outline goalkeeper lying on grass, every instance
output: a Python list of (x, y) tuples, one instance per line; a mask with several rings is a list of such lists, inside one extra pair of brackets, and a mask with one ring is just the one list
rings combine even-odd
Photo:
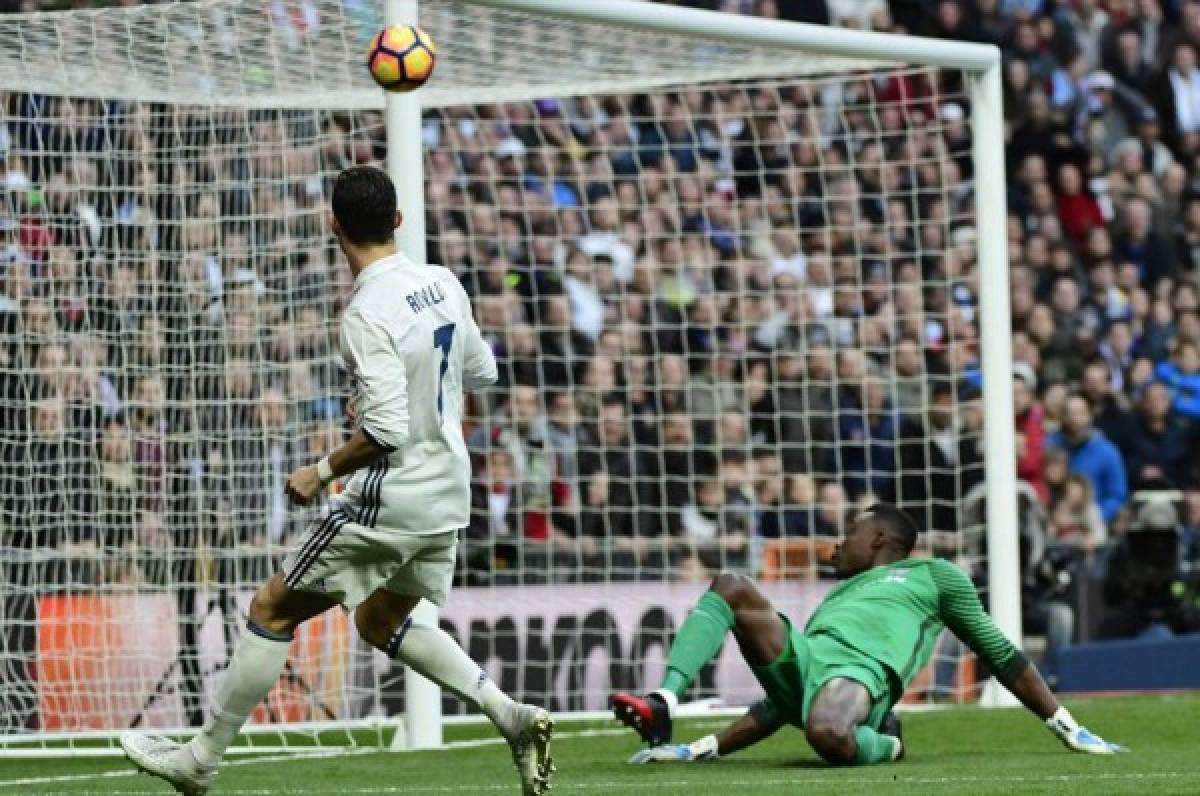
[[(614, 714), (652, 746), (636, 754), (629, 762), (688, 761), (724, 756), (764, 739), (788, 722), (803, 729), (814, 751), (831, 764), (867, 764), (896, 761), (905, 753), (898, 721), (891, 710), (912, 680), (931, 658), (938, 635), (945, 625), (981, 657), (994, 675), (1071, 750), (1106, 755), (1120, 749), (1083, 729), (1055, 699), (1036, 669), (999, 631), (984, 612), (970, 579), (954, 565), (941, 559), (909, 558), (917, 537), (917, 527), (905, 513), (892, 505), (878, 504), (856, 517), (834, 556), (838, 574), (844, 580), (824, 600), (801, 633), (776, 611), (748, 577), (720, 574), (681, 627), (671, 649), (662, 687), (644, 697), (620, 692), (613, 697)], [(727, 729), (685, 745), (669, 745), (673, 710), (699, 670), (718, 653), (730, 629), (767, 696)]]

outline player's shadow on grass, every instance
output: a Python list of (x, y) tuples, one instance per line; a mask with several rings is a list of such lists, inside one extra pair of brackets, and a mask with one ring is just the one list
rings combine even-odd
[(814, 757), (782, 757), (771, 759), (766, 759), (749, 757), (743, 758), (729, 757), (720, 759), (721, 767), (741, 767), (761, 769), (766, 768), (813, 770), (831, 770), (835, 768), (829, 764)]
[(835, 767), (819, 759), (805, 758), (780, 761), (778, 765), (780, 768), (814, 770), (833, 770)]

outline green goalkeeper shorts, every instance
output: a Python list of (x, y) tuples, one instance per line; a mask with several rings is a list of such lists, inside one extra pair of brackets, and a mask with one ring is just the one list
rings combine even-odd
[(786, 721), (802, 729), (806, 727), (812, 701), (823, 686), (834, 678), (846, 678), (862, 684), (870, 693), (872, 705), (866, 724), (878, 730), (883, 718), (894, 704), (887, 670), (882, 664), (847, 646), (835, 638), (824, 634), (809, 636), (795, 630), (786, 616), (781, 615), (787, 626), (787, 645), (777, 659), (769, 665), (750, 667), (767, 696)]

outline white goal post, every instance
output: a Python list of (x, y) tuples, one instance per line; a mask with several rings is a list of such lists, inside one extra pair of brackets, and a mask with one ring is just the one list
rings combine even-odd
[[(997, 625), (1013, 643), (1021, 644), (1021, 603), (1016, 524), (1016, 456), (1012, 423), (1011, 320), (1007, 254), (1005, 152), (1001, 51), (996, 46), (826, 27), (709, 12), (631, 0), (465, 0), (481, 6), (606, 25), (695, 37), (793, 53), (962, 69), (968, 77), (972, 119), (976, 196), (987, 198), (977, 220), (980, 274), (981, 356), (983, 373), (984, 433), (989, 610)], [(423, 191), (418, 190), (421, 165), (404, 145), (388, 164), (399, 187), (407, 219), (424, 218)], [(412, 141), (420, 123), (420, 92), (406, 97), (389, 97), (388, 141)], [(416, 17), (417, 0), (388, 0), (388, 22), (411, 23)], [(423, 226), (400, 240), (405, 251), (417, 261), (424, 261)], [(985, 704), (1017, 705), (1011, 693), (991, 687), (983, 692)]]
[[(343, 166), (383, 162), (396, 181), (404, 222), (400, 247), (419, 263), (430, 243), (466, 250), (483, 331), (506, 346), (505, 362), (516, 371), (520, 336), (542, 343), (561, 328), (552, 303), (566, 293), (538, 294), (537, 267), (553, 270), (553, 280), (568, 280), (576, 254), (593, 270), (615, 269), (624, 222), (666, 218), (662, 258), (675, 246), (714, 263), (687, 276), (655, 261), (659, 243), (643, 228), (650, 254), (631, 253), (589, 344), (597, 352), (533, 393), (540, 416), (562, 394), (593, 437), (577, 444), (604, 463), (587, 476), (572, 464), (546, 479), (544, 494), (521, 494), (525, 516), (553, 527), (558, 509), (584, 528), (591, 489), (609, 489), (596, 512), (605, 531), (631, 521), (606, 502), (622, 477), (661, 503), (628, 511), (674, 526), (643, 544), (632, 565), (601, 538), (599, 555), (579, 545), (565, 563), (528, 554), (531, 536), (500, 518), (489, 481), (478, 508), (491, 567), (485, 579), (473, 581), (466, 540), (461, 580), (441, 618), (501, 684), (565, 714), (595, 715), (605, 688), (641, 686), (662, 668), (664, 640), (702, 584), (677, 557), (681, 503), (672, 504), (666, 431), (644, 443), (652, 467), (620, 475), (606, 456), (633, 443), (606, 443), (602, 416), (608, 397), (623, 395), (621, 422), (636, 430), (636, 400), (665, 401), (667, 360), (684, 363), (683, 405), (661, 415), (697, 413), (682, 444), (713, 451), (714, 470), (751, 461), (766, 446), (790, 468), (781, 431), (722, 440), (725, 415), (758, 418), (777, 431), (793, 420), (836, 426), (840, 386), (863, 388), (876, 376), (828, 375), (833, 404), (751, 410), (749, 375), (765, 360), (837, 349), (838, 334), (860, 335), (859, 319), (808, 318), (835, 340), (787, 354), (743, 342), (744, 359), (707, 349), (718, 322), (687, 314), (699, 304), (725, 314), (766, 316), (809, 288), (804, 275), (761, 285), (751, 271), (772, 257), (743, 243), (718, 267), (715, 240), (727, 231), (701, 211), (699, 226), (686, 229), (666, 197), (699, 203), (725, 196), (728, 225), (742, 238), (770, 239), (772, 166), (732, 166), (731, 148), (786, 148), (789, 178), (817, 188), (788, 196), (797, 240), (840, 234), (847, 248), (824, 256), (832, 276), (821, 284), (831, 304), (842, 281), (864, 295), (874, 287), (855, 270), (876, 243), (852, 213), (850, 225), (834, 220), (842, 189), (828, 174), (888, 167), (922, 173), (930, 210), (906, 220), (910, 250), (880, 257), (883, 288), (950, 294), (955, 276), (923, 276), (921, 262), (951, 255), (950, 230), (970, 226), (967, 255), (974, 262), (985, 538), (962, 541), (951, 553), (986, 574), (987, 607), (1001, 631), (1021, 643), (1020, 585), (1000, 50), (992, 46), (839, 29), (715, 13), (638, 0), (216, 0), (61, 13), (0, 15), (0, 231), (20, 230), (17, 254), (0, 264), (0, 755), (116, 754), (115, 733), (129, 725), (188, 733), (223, 667), (239, 613), (307, 517), (281, 517), (274, 480), (289, 457), (305, 456), (337, 436), (345, 386), (332, 340), (348, 283), (327, 231), (328, 182)], [(256, 751), (307, 747), (433, 748), (442, 745), (443, 696), (426, 680), (398, 675), (359, 639), (344, 615), (331, 615), (300, 636), (286, 682), (248, 727)], [(438, 67), (428, 86), (407, 95), (383, 95), (364, 68), (365, 42), (381, 25), (420, 22), (438, 46)], [(893, 101), (909, 135), (939, 136), (960, 123), (970, 136), (969, 177), (945, 166), (954, 157), (938, 147), (882, 144), (885, 102), (849, 88), (895, 74), (932, 84), (941, 69), (962, 77), (951, 94)], [(649, 157), (634, 135), (623, 140), (595, 130), (609, 121), (662, 127), (680, 112), (696, 164), (692, 173), (661, 164), (649, 180), (613, 167)], [(473, 445), (486, 469), (515, 447), (515, 376), (478, 405)], [(635, 203), (606, 231), (614, 247), (580, 254), (594, 209), (612, 200)], [(531, 254), (520, 296), (501, 267), (499, 281), (484, 285), (493, 259), (546, 245), (549, 264)], [(779, 141), (768, 118), (787, 95), (811, 98), (808, 115)], [(524, 125), (544, 141), (561, 125), (589, 130), (558, 152), (536, 152), (511, 129)], [(931, 490), (925, 469), (905, 471), (894, 431), (890, 464), (873, 463), (868, 453), (864, 481), (886, 470)], [(954, 306), (922, 310), (915, 334), (936, 325), (941, 344), (953, 346)], [(787, 575), (768, 585), (789, 610), (810, 610), (819, 588), (790, 592)], [(527, 185), (567, 181), (573, 198), (551, 208), (534, 203)], [(697, 695), (744, 698), (744, 684), (724, 668)], [(844, 440), (831, 443), (817, 485), (835, 482), (848, 464)], [(739, 568), (758, 575), (766, 541), (755, 536), (734, 559)], [(857, 134), (878, 161), (825, 159)], [(497, 170), (497, 148), (542, 165), (514, 175)], [(963, 509), (931, 494), (907, 498), (930, 513)], [(634, 364), (660, 377), (635, 400)], [(722, 125), (757, 113), (741, 144)], [(970, 109), (966, 118), (949, 121), (936, 114), (941, 101)], [(884, 358), (896, 358), (899, 335), (872, 343)], [(984, 704), (1015, 704), (1002, 689), (983, 688)], [(900, 261), (916, 264), (911, 284), (891, 281)], [(768, 391), (803, 391), (795, 376), (777, 378)], [(636, 286), (647, 267), (672, 287)], [(691, 174), (704, 173), (698, 200), (684, 197)], [(601, 354), (606, 333), (618, 332), (620, 354)], [(719, 477), (707, 471), (687, 487), (698, 492)], [(914, 413), (923, 416), (931, 401), (923, 384)], [(950, 465), (946, 478), (963, 484), (965, 465)], [(798, 462), (816, 438), (791, 442)], [(561, 617), (527, 600), (547, 600), (562, 607)], [(814, 576), (817, 530), (804, 575)], [(739, 198), (739, 178), (761, 193)], [(513, 198), (507, 219), (491, 205)], [(478, 172), (460, 173), (464, 162), (486, 162)], [(887, 215), (886, 190), (870, 198)], [(559, 235), (537, 227), (554, 215)], [(655, 341), (633, 352), (627, 337)]]

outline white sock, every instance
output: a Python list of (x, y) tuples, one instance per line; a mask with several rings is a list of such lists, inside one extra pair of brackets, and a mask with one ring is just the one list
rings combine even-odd
[(678, 698), (674, 692), (667, 689), (660, 688), (653, 691), (651, 693), (660, 697), (666, 704), (668, 708), (668, 715), (673, 718), (678, 706)]
[(251, 712), (264, 699), (283, 671), (291, 641), (280, 637), (268, 638), (248, 628), (241, 635), (216, 696), (211, 716), (189, 745), (194, 756), (202, 765), (216, 765), (235, 738)]
[(478, 708), (503, 732), (508, 734), (515, 702), (497, 686), (483, 669), (475, 663), (449, 635), (439, 628), (407, 621), (396, 633), (384, 651), (392, 658), (403, 662), (415, 671), (453, 693), (462, 700)]

